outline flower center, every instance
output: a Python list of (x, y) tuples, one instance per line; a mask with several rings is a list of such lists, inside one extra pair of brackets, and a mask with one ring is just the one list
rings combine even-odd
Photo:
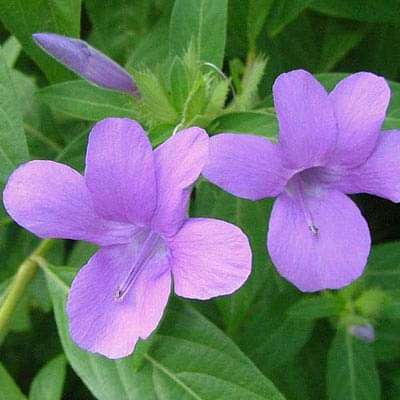
[(309, 229), (313, 235), (317, 236), (319, 231), (318, 227), (315, 225), (311, 211), (308, 207), (305, 199), (306, 195), (307, 186), (309, 186), (307, 177), (308, 173), (301, 172), (295, 175), (290, 181), (288, 185), (288, 190), (291, 195), (296, 199), (297, 204), (301, 210)]
[(125, 279), (117, 288), (114, 294), (114, 299), (117, 301), (123, 301), (126, 295), (134, 284), (149, 261), (158, 255), (165, 255), (167, 251), (167, 247), (163, 238), (157, 233), (151, 230), (146, 229), (137, 234), (135, 244), (138, 245), (138, 248), (134, 262), (132, 267)]

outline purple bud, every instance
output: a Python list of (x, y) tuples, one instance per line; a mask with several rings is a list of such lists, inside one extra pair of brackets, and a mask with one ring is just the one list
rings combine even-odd
[(104, 88), (126, 92), (134, 96), (139, 96), (137, 87), (129, 73), (119, 65), (108, 57), (91, 46), (84, 41), (52, 33), (37, 33), (32, 35), (35, 42), (46, 52), (68, 68), (90, 82)]
[(371, 324), (365, 323), (366, 324), (358, 325), (350, 325), (348, 329), (349, 333), (353, 336), (358, 338), (363, 341), (368, 343), (372, 343), (375, 339), (375, 332), (374, 328)]

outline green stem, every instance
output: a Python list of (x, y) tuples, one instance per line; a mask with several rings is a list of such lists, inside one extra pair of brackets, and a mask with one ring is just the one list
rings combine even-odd
[(19, 267), (11, 282), (4, 299), (0, 307), (0, 341), (4, 336), (12, 316), (16, 308), (28, 285), (34, 277), (37, 271), (38, 267), (35, 257), (42, 256), (50, 249), (54, 242), (54, 241), (48, 239), (42, 241), (36, 249), (31, 254)]

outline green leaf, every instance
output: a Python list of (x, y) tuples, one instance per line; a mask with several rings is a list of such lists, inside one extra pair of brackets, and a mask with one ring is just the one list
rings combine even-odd
[(399, 319), (400, 321), (400, 301), (391, 301), (386, 305), (385, 305), (382, 311), (382, 316), (383, 318), (392, 319)]
[(26, 400), (26, 397), (22, 393), (12, 378), (0, 362), (0, 400)]
[(157, 23), (149, 33), (143, 37), (131, 54), (127, 62), (127, 69), (130, 70), (133, 68), (137, 69), (144, 66), (150, 68), (168, 59), (169, 51), (169, 43), (165, 38), (169, 36), (169, 21), (167, 18), (163, 18)]
[(227, 10), (228, 4), (227, 0), (176, 0), (171, 16), (170, 29), (170, 55), (172, 56), (184, 54), (192, 43), (195, 47), (201, 61), (212, 63), (221, 69), (224, 56), (227, 24)]
[(217, 118), (210, 124), (209, 131), (216, 133), (227, 132), (250, 133), (263, 136), (276, 141), (278, 134), (278, 122), (275, 114), (264, 112), (231, 112), (223, 115)]
[(344, 307), (344, 305), (338, 297), (332, 295), (332, 296), (321, 295), (319, 296), (306, 297), (297, 302), (289, 308), (288, 312), (288, 316), (303, 319), (307, 319), (311, 320), (315, 319), (333, 317), (339, 315)]
[(93, 29), (90, 35), (89, 40), (91, 44), (108, 55), (112, 58), (124, 64), (128, 55), (138, 40), (141, 34), (147, 30), (153, 21), (150, 17), (150, 13), (152, 6), (152, 1), (128, 2), (125, 0), (107, 0), (107, 6), (97, 0), (86, 0), (85, 5), (92, 23)]
[(352, 336), (342, 329), (337, 334), (331, 345), (328, 355), (327, 380), (328, 392), (329, 400), (380, 400), (380, 384), (372, 347), (368, 344)]
[(89, 261), (90, 257), (94, 255), (98, 248), (97, 246), (89, 243), (81, 242), (77, 242), (70, 253), (68, 259), (68, 266), (69, 266), (77, 270), (85, 265)]
[(49, 288), (52, 296), (58, 330), (65, 353), (72, 367), (98, 400), (104, 400), (151, 400), (159, 399), (168, 400), (213, 400), (217, 399), (222, 400), (284, 400), (282, 396), (268, 379), (263, 376), (260, 372), (237, 347), (237, 346), (210, 322), (191, 308), (178, 305), (168, 313), (161, 329), (154, 337), (154, 344), (147, 353), (138, 351), (138, 356), (143, 358), (144, 364), (137, 373), (137, 365), (134, 361), (136, 355), (120, 360), (114, 361), (82, 351), (71, 340), (68, 333), (68, 324), (64, 308), (69, 287), (61, 277), (71, 280), (71, 270), (56, 268), (45, 268)]
[(38, 91), (37, 95), (40, 100), (48, 105), (53, 109), (75, 118), (79, 118), (90, 121), (97, 121), (109, 117), (134, 117), (134, 103), (132, 97), (122, 93), (101, 89), (81, 80), (76, 80), (53, 85), (44, 88)]
[(142, 96), (142, 101), (140, 104), (140, 112), (143, 117), (150, 126), (153, 127), (160, 124), (172, 124), (177, 122), (178, 114), (171, 103), (167, 93), (161, 81), (157, 75), (147, 69), (142, 71), (136, 71), (134, 74), (134, 79)]
[(33, 381), (30, 389), (29, 400), (57, 400), (61, 399), (66, 372), (66, 360), (64, 355), (60, 355), (49, 362), (38, 372)]
[(314, 0), (311, 5), (312, 8), (318, 11), (332, 16), (352, 19), (369, 22), (388, 23), (398, 23), (400, 16), (400, 0), (387, 0), (383, 1), (367, 0)]
[(308, 7), (312, 0), (275, 0), (271, 9), (268, 16), (266, 25), (267, 31), (271, 36), (278, 34), (285, 26), (296, 18), (302, 11)]
[(272, 371), (283, 366), (289, 362), (296, 356), (309, 340), (311, 336), (314, 324), (312, 320), (303, 319), (288, 317), (284, 321), (272, 334), (265, 338), (263, 342), (257, 350), (257, 354), (254, 355), (253, 359), (257, 365), (262, 365), (262, 370), (266, 372)]
[(399, 334), (400, 328), (400, 321), (396, 319), (397, 320), (381, 320), (376, 327), (376, 336), (377, 340), (373, 344), (375, 352), (375, 356), (378, 362), (384, 362), (393, 361), (400, 358), (400, 338)]
[(225, 192), (206, 181), (200, 181), (196, 187), (195, 198), (191, 211), (191, 215), (198, 217), (218, 218), (232, 223), (240, 227), (248, 235), (253, 252), (253, 270), (251, 275), (244, 286), (233, 295), (222, 298), (218, 301), (218, 305), (223, 316), (227, 330), (232, 334), (239, 328), (240, 324), (248, 313), (259, 291), (265, 289), (265, 282), (268, 277), (268, 268), (271, 268), (271, 264), (267, 262), (266, 245), (266, 224), (259, 221), (267, 221), (272, 205), (271, 201), (254, 202), (237, 198)]
[(347, 53), (361, 42), (368, 32), (369, 26), (364, 24), (358, 24), (345, 20), (330, 18), (326, 21), (324, 34), (322, 42), (321, 58), (318, 70), (323, 71), (328, 71), (334, 68), (339, 61), (345, 57)]
[(42, 32), (52, 32), (62, 34), (68, 36), (78, 37), (80, 32), (81, 0), (0, 0), (0, 19), (9, 31), (13, 33), (18, 39), (29, 56), (33, 58), (44, 72), (51, 82), (55, 82), (70, 79), (74, 75), (65, 68), (49, 56), (35, 44), (31, 37), (33, 33)]
[(9, 68), (13, 68), (15, 63), (17, 60), (20, 54), (22, 49), (21, 45), (18, 41), (15, 36), (10, 36), (3, 44), (3, 54)]
[(21, 163), (29, 159), (28, 149), (24, 132), (21, 112), (19, 103), (10, 71), (0, 48), (0, 185), (5, 183), (10, 173)]
[(373, 246), (368, 262), (366, 271), (364, 275), (364, 279), (370, 286), (377, 287), (387, 290), (397, 290), (400, 286), (400, 271), (399, 267), (400, 259), (400, 249), (399, 242), (391, 242)]
[(247, 37), (249, 44), (250, 49), (255, 49), (257, 40), (262, 31), (265, 21), (265, 20), (269, 13), (273, 4), (274, 4), (274, 0), (249, 0), (247, 18)]

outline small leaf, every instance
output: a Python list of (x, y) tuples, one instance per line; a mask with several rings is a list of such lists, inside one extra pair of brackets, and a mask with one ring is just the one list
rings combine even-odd
[(339, 330), (332, 343), (328, 355), (327, 381), (329, 400), (380, 400), (380, 384), (372, 347), (368, 344), (350, 335), (344, 330)]
[(57, 400), (61, 399), (66, 372), (66, 360), (64, 355), (60, 355), (49, 362), (40, 370), (33, 380), (30, 390), (29, 400)]
[(38, 98), (55, 110), (66, 114), (75, 118), (79, 118), (90, 121), (97, 121), (109, 117), (134, 117), (134, 101), (130, 96), (117, 92), (102, 89), (91, 85), (83, 81), (78, 80), (76, 81), (70, 81), (46, 87), (37, 92)]

